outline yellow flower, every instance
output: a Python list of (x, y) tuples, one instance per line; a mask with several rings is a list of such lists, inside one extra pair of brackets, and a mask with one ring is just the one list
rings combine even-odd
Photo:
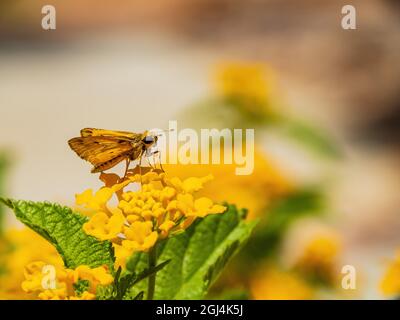
[(45, 265), (45, 263), (41, 262), (34, 262), (27, 265), (24, 272), (25, 278), (26, 279), (22, 284), (22, 289), (27, 292), (41, 290), (42, 286), (42, 274), (40, 273), (42, 269)]
[(254, 98), (261, 101), (266, 100), (267, 96), (267, 81), (264, 69), (264, 65), (256, 63), (224, 63), (217, 67), (216, 74), (218, 90), (223, 96), (237, 96)]
[(89, 292), (96, 292), (98, 284), (104, 286), (109, 284), (113, 281), (113, 277), (109, 274), (107, 269), (105, 267), (101, 267), (91, 268), (85, 265), (81, 265), (71, 272), (70, 275), (72, 278), (72, 282), (75, 283), (81, 280), (87, 280), (90, 284), (89, 288)]
[(206, 176), (201, 178), (191, 177), (188, 178), (183, 181), (182, 182), (180, 178), (175, 177), (169, 180), (167, 180), (167, 184), (169, 184), (181, 192), (183, 191), (187, 193), (191, 193), (196, 192), (202, 189), (204, 184), (209, 181), (213, 180), (213, 176), (209, 174), (209, 175)]
[(207, 183), (207, 188), (198, 191), (199, 196), (211, 198), (217, 202), (223, 202), (234, 203), (240, 208), (248, 208), (248, 218), (251, 219), (259, 217), (265, 213), (265, 209), (275, 200), (282, 198), (291, 192), (294, 188), (292, 182), (288, 179), (274, 162), (263, 154), (260, 150), (256, 148), (254, 160), (254, 170), (252, 174), (248, 175), (235, 175), (236, 164), (202, 165), (180, 165), (164, 164), (165, 169), (169, 174), (178, 176), (174, 182), (175, 186), (179, 186), (180, 179), (184, 180), (193, 175), (199, 176), (208, 175), (216, 178)]
[[(62, 267), (49, 266), (55, 269), (53, 274), (44, 269), (48, 265), (41, 261), (36, 261), (28, 264), (25, 268), (24, 273), (25, 279), (22, 283), (21, 286), (24, 291), (28, 293), (37, 293), (40, 299), (65, 299), (68, 294), (68, 288), (67, 281), (68, 275), (64, 268)], [(51, 278), (54, 274), (54, 279)], [(45, 276), (49, 278), (45, 279)], [(54, 285), (54, 288), (50, 287)]]
[(226, 207), (219, 205), (215, 204), (208, 198), (204, 197), (194, 200), (193, 196), (189, 194), (185, 194), (181, 195), (178, 195), (176, 202), (171, 202), (170, 205), (173, 204), (171, 208), (167, 208), (167, 210), (175, 209), (175, 207), (182, 210), (186, 212), (186, 216), (188, 217), (192, 216), (197, 217), (204, 217), (210, 214), (214, 214), (223, 213), (226, 209)]
[[(29, 263), (25, 268), (25, 281), (23, 281), (21, 286), (24, 291), (28, 293), (36, 293), (39, 299), (46, 300), (92, 300), (96, 298), (96, 290), (99, 285), (105, 286), (110, 284), (113, 282), (113, 278), (108, 272), (106, 267), (91, 268), (84, 265), (79, 266), (74, 270), (61, 267), (55, 267), (50, 265), (50, 267), (54, 267), (54, 279), (49, 278), (53, 274), (45, 272), (44, 267), (47, 265), (41, 261)], [(86, 286), (82, 292), (78, 292), (75, 287), (80, 281), (85, 281)]]
[(83, 229), (86, 233), (95, 237), (101, 240), (109, 240), (117, 237), (117, 236), (122, 230), (123, 225), (125, 220), (124, 216), (120, 210), (116, 210), (114, 214), (110, 217), (105, 213), (100, 211), (92, 216), (89, 222), (84, 224)]
[(223, 206), (215, 204), (213, 204), (211, 200), (205, 197), (202, 197), (202, 198), (195, 200), (194, 204), (195, 212), (195, 216), (204, 217), (209, 214), (216, 214), (224, 212), (226, 208)]
[[(182, 180), (176, 177), (168, 178), (165, 173), (152, 171), (142, 174), (131, 174), (122, 182), (113, 175), (102, 174), (101, 179), (106, 185), (99, 190), (107, 189), (113, 192), (94, 193), (85, 191), (82, 195), (77, 197), (77, 204), (82, 204), (98, 210), (82, 228), (88, 234), (96, 237), (101, 240), (111, 240), (115, 249), (116, 261), (116, 267), (125, 265), (127, 259), (133, 252), (140, 251), (147, 252), (160, 240), (177, 233), (185, 229), (198, 218), (202, 218), (210, 214), (224, 213), (226, 207), (215, 204), (207, 197), (195, 198), (194, 194), (203, 188), (204, 184), (212, 179), (212, 175), (207, 175), (201, 178), (191, 177)], [(118, 200), (117, 208), (112, 209), (108, 208), (108, 202), (115, 193)], [(124, 190), (128, 185), (141, 182), (141, 187), (139, 191)]]
[(87, 208), (95, 210), (106, 210), (105, 206), (108, 201), (109, 201), (113, 194), (113, 190), (110, 188), (105, 187), (98, 190), (94, 195), (92, 190), (91, 189), (85, 190), (82, 194), (76, 195), (76, 204), (79, 205), (86, 205)]
[(381, 281), (380, 285), (380, 289), (384, 295), (389, 296), (400, 296), (400, 250), (399, 250), (396, 255), (394, 259), (394, 260), (389, 263), (386, 271)]
[(95, 294), (91, 293), (87, 291), (85, 291), (78, 297), (76, 296), (72, 296), (68, 299), (71, 300), (94, 300), (96, 298)]
[(161, 230), (161, 231), (160, 235), (162, 239), (163, 238), (167, 237), (170, 230), (171, 229), (175, 226), (175, 223), (173, 221), (169, 220), (167, 220), (159, 226), (159, 230)]
[(52, 290), (43, 290), (45, 291), (41, 292), (38, 294), (38, 298), (41, 300), (66, 300), (67, 298), (67, 297), (65, 289), (54, 289)]
[(115, 267), (117, 270), (120, 266), (121, 268), (125, 267), (127, 261), (130, 257), (132, 254), (132, 250), (122, 246), (114, 243), (113, 246), (115, 253), (116, 260), (115, 263)]
[(244, 110), (254, 114), (262, 114), (269, 110), (270, 106), (270, 98), (273, 85), (272, 73), (262, 63), (253, 63), (233, 62), (231, 63), (224, 63), (216, 67), (216, 73), (215, 77), (216, 81), (216, 89), (219, 95), (244, 108)]
[(150, 221), (135, 221), (128, 227), (124, 227), (124, 233), (127, 239), (122, 241), (122, 246), (129, 249), (133, 251), (148, 251), (152, 247), (153, 247), (156, 242), (159, 234), (155, 231), (151, 231), (153, 230), (153, 223)]
[[(118, 193), (121, 189), (129, 183), (129, 181), (117, 184), (113, 174), (109, 177), (114, 180), (112, 181), (116, 183), (109, 188), (107, 181), (105, 187), (100, 188), (94, 195), (92, 189), (89, 189), (80, 194), (76, 194), (76, 205), (84, 205), (87, 209), (107, 211), (107, 202), (110, 200), (114, 193)], [(103, 179), (104, 175), (99, 178)]]
[(24, 267), (33, 261), (41, 260), (46, 261), (50, 264), (60, 268), (63, 264), (63, 261), (53, 246), (43, 238), (30, 229), (26, 228), (20, 230), (14, 229), (7, 230), (4, 235), (0, 240), (0, 266), (4, 271), (0, 273), (0, 299), (32, 299), (34, 296), (23, 291), (21, 287), (21, 283), (24, 279)]
[(295, 263), (294, 268), (307, 277), (323, 282), (324, 284), (333, 285), (336, 283), (336, 279), (339, 272), (337, 264), (338, 255), (340, 251), (340, 241), (338, 235), (332, 233), (323, 234), (317, 235), (306, 244), (300, 256)]
[(293, 272), (280, 270), (274, 267), (267, 267), (265, 271), (258, 272), (256, 274), (251, 282), (251, 292), (254, 299), (261, 300), (261, 299), (268, 300), (299, 300), (312, 299), (314, 296), (314, 290), (302, 279)]

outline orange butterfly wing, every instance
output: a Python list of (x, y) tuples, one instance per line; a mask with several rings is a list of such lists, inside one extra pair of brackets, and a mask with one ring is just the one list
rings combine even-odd
[(68, 141), (69, 146), (76, 152), (79, 157), (93, 164), (92, 173), (106, 170), (114, 166), (123, 160), (129, 157), (134, 151), (134, 144), (130, 140), (123, 137), (89, 136), (85, 136), (81, 137), (73, 138)]
[(80, 131), (82, 137), (95, 136), (111, 137), (126, 138), (134, 140), (140, 140), (147, 135), (147, 130), (144, 134), (140, 134), (124, 131), (118, 131), (102, 129), (90, 128), (85, 128)]

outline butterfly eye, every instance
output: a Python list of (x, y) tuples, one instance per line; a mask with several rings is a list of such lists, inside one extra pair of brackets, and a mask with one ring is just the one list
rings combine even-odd
[(146, 144), (150, 144), (154, 142), (154, 140), (153, 136), (146, 136), (143, 140), (144, 143)]

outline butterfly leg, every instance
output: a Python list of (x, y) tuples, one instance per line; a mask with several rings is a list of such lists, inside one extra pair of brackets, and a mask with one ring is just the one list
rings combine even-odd
[(161, 153), (159, 150), (158, 153), (159, 157), (158, 155), (159, 160), (160, 168), (162, 171), (163, 172), (165, 172), (163, 168), (162, 163)]
[(161, 172), (165, 172), (162, 165), (161, 152), (162, 151), (158, 150), (153, 153), (153, 157), (154, 163), (156, 163), (155, 154), (158, 154), (159, 165), (161, 170), (163, 171)]
[(122, 180), (124, 180), (126, 178), (128, 171), (130, 163), (130, 159), (128, 157), (126, 160), (126, 167), (124, 175)]
[(153, 170), (155, 169), (151, 163), (148, 157), (146, 157), (146, 159), (148, 163)]
[(142, 176), (141, 167), (142, 169), (141, 165), (142, 161), (142, 157), (143, 153), (140, 155), (139, 164), (139, 171), (141, 183), (141, 187), (143, 185)]

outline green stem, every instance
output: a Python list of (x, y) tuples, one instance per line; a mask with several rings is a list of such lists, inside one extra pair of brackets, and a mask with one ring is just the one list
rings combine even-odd
[[(153, 273), (148, 279), (148, 285), (147, 296), (147, 300), (153, 300), (154, 296), (155, 287), (156, 277), (156, 273)], [(148, 263), (149, 269), (153, 269), (156, 265), (157, 257), (156, 247), (154, 246), (149, 252), (148, 259)]]

